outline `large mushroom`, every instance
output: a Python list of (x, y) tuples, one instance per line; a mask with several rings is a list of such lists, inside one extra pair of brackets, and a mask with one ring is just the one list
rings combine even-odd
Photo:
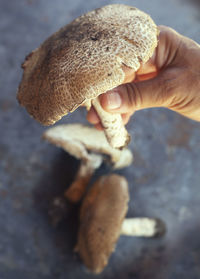
[(65, 193), (65, 197), (70, 201), (75, 203), (80, 201), (85, 191), (90, 179), (94, 172), (101, 164), (105, 160), (112, 165), (113, 169), (119, 169), (128, 166), (132, 163), (133, 157), (132, 152), (128, 149), (119, 150), (113, 148), (109, 145), (103, 132), (91, 127), (80, 124), (63, 124), (50, 128), (43, 133), (43, 138), (47, 140), (51, 143), (63, 148), (68, 153), (81, 161), (79, 169), (73, 182), (70, 186)]
[(42, 45), (27, 56), (25, 61), (22, 65), (24, 71), (22, 80), (20, 84), (17, 97), (20, 104), (26, 108), (30, 115), (46, 126), (54, 123), (68, 113), (73, 111), (81, 105), (91, 103), (95, 108), (101, 120), (107, 138), (112, 147), (117, 148), (125, 147), (129, 140), (129, 136), (123, 124), (121, 115), (108, 113), (103, 110), (99, 103), (98, 96), (103, 93), (114, 88), (119, 85), (134, 80), (134, 73), (139, 69), (141, 64), (147, 62), (152, 55), (157, 44), (157, 28), (150, 16), (139, 10), (133, 7), (118, 4), (103, 7), (90, 12), (76, 19), (48, 38)]
[(120, 235), (122, 234), (131, 236), (150, 237), (162, 235), (165, 231), (165, 225), (160, 219), (140, 218), (134, 218), (124, 219), (128, 209), (129, 194), (128, 191), (128, 184), (125, 178), (115, 174), (103, 176), (98, 179), (91, 188), (87, 195), (84, 199), (81, 207), (80, 216), (80, 226), (78, 236), (78, 240), (76, 249), (79, 253), (84, 263), (91, 272), (100, 273), (107, 264), (111, 253), (115, 250), (115, 246)]

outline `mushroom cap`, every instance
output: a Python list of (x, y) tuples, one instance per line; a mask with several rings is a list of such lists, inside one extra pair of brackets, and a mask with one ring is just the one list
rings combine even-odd
[(139, 10), (133, 7), (119, 4), (113, 4), (97, 9), (79, 17), (52, 35), (38, 48), (27, 56), (22, 66), (24, 70), (23, 77), (18, 90), (18, 100), (20, 104), (26, 108), (30, 115), (40, 122), (45, 125), (53, 124), (69, 112), (71, 112), (86, 101), (95, 98), (99, 95), (123, 83), (125, 74), (122, 68), (125, 65), (137, 71), (141, 63), (145, 63), (152, 55), (157, 43), (157, 28), (150, 16)]
[(132, 163), (133, 159), (132, 152), (128, 149), (119, 150), (111, 147), (108, 143), (106, 139), (105, 135), (103, 131), (96, 130), (94, 127), (90, 127), (82, 124), (75, 123), (73, 124), (66, 124), (55, 126), (51, 128), (47, 129), (43, 135), (43, 138), (47, 140), (51, 143), (63, 148), (67, 152), (78, 159), (81, 159), (85, 161), (94, 161), (93, 157), (90, 156), (94, 153), (104, 154), (109, 156), (109, 159), (112, 163), (114, 168), (117, 169), (122, 168), (128, 166)]
[(80, 213), (80, 225), (78, 237), (77, 249), (85, 265), (94, 273), (100, 273), (106, 265), (108, 263), (109, 257), (115, 248), (115, 245), (120, 235), (122, 223), (127, 212), (129, 199), (128, 184), (125, 178), (115, 174), (100, 177), (94, 184), (83, 201)]

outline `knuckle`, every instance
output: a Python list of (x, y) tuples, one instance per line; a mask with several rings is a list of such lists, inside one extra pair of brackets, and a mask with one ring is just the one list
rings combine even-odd
[(129, 83), (131, 84), (127, 84), (127, 92), (129, 100), (130, 106), (130, 111), (134, 110), (132, 109), (136, 110), (140, 108), (142, 103), (142, 95), (138, 86), (137, 83)]
[(155, 100), (153, 101), (159, 105), (165, 107), (169, 107), (171, 103), (172, 103), (175, 96), (175, 92), (177, 91), (177, 79), (176, 75), (171, 72), (171, 75), (170, 73), (161, 75), (159, 79), (157, 81), (157, 85), (158, 91), (157, 89), (157, 94), (154, 95)]

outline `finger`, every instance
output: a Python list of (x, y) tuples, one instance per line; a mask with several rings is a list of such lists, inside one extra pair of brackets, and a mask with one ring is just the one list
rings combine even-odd
[[(176, 54), (180, 44), (180, 36), (174, 31), (166, 27), (160, 27), (159, 43), (152, 58), (137, 71), (134, 82), (121, 85), (112, 90), (105, 93), (100, 96), (100, 102), (104, 110), (114, 113), (126, 114), (130, 114), (134, 111), (146, 108), (157, 107), (169, 107), (173, 101), (176, 87), (177, 89), (177, 82), (178, 70), (175, 63)], [(126, 66), (125, 71), (131, 70)], [(169, 66), (173, 63), (173, 67)], [(134, 73), (130, 72), (130, 76)]]
[(135, 70), (125, 65), (122, 65), (122, 70), (123, 70), (125, 75), (124, 79), (123, 84), (131, 82), (135, 79), (136, 75), (135, 71), (133, 71)]
[(132, 82), (136, 80), (140, 81), (141, 80), (146, 80), (155, 77), (157, 74), (156, 57), (156, 50), (155, 50), (151, 58), (145, 63), (141, 63), (139, 70), (136, 72), (131, 68), (125, 65), (122, 65), (122, 68), (125, 74), (125, 78), (124, 79), (123, 84)]
[(104, 129), (101, 123), (96, 124), (94, 125), (96, 129), (101, 131), (104, 130)]
[(157, 76), (158, 75), (158, 71), (153, 72), (144, 74), (140, 74), (136, 76), (135, 82), (137, 82), (151, 79)]
[(129, 114), (121, 114), (122, 119), (125, 126), (129, 121), (131, 116), (130, 114)]
[(98, 115), (93, 107), (90, 107), (92, 108), (88, 111), (87, 116), (87, 120), (92, 124), (96, 124), (100, 123), (100, 119)]
[(130, 99), (132, 95), (133, 92), (132, 87), (130, 83), (122, 85), (121, 85), (112, 90), (105, 93), (100, 96), (100, 102), (103, 109), (109, 112), (116, 113), (124, 114), (127, 113), (132, 113), (132, 111), (133, 107), (129, 104), (133, 102)]
[[(130, 104), (131, 100), (130, 99), (132, 92), (132, 87), (130, 83), (127, 83), (127, 84), (119, 86), (112, 90), (105, 93), (100, 96), (100, 102), (102, 106), (105, 110), (109, 112), (124, 113), (129, 113), (131, 112), (133, 108)], [(156, 68), (154, 60), (155, 54), (154, 55), (147, 63), (143, 64), (137, 72), (135, 75), (127, 66), (125, 69), (128, 78), (133, 77), (134, 77), (134, 82), (136, 82), (148, 80), (153, 78), (157, 76), (158, 74), (157, 68)]]
[(177, 72), (169, 69), (162, 72), (160, 72), (159, 75), (152, 79), (138, 82), (134, 82), (126, 84), (121, 85), (114, 89), (100, 96), (100, 102), (104, 110), (108, 111), (108, 112), (124, 114), (128, 113), (130, 114), (134, 111), (146, 108), (159, 107), (168, 107), (171, 102), (171, 100), (174, 96), (174, 88), (176, 85), (176, 80)]
[(156, 60), (156, 50), (155, 50), (153, 55), (147, 62), (143, 64), (142, 62), (141, 65), (139, 69), (136, 73), (136, 79), (139, 76), (153, 73), (157, 72), (157, 68), (155, 58)]

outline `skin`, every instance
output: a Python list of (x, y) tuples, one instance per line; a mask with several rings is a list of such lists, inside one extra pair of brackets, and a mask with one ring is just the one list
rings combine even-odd
[[(143, 109), (155, 107), (165, 107), (196, 121), (200, 121), (200, 45), (188, 38), (181, 35), (171, 28), (164, 26), (160, 26), (159, 42), (152, 58), (136, 72), (129, 68), (124, 67), (125, 77), (124, 84), (117, 87), (112, 90), (100, 95), (100, 102), (104, 110), (114, 113), (121, 113), (124, 124), (127, 124), (131, 116), (136, 111)], [(97, 129), (103, 129), (101, 125), (100, 120), (93, 107), (88, 112), (87, 118), (90, 123), (94, 124)]]

